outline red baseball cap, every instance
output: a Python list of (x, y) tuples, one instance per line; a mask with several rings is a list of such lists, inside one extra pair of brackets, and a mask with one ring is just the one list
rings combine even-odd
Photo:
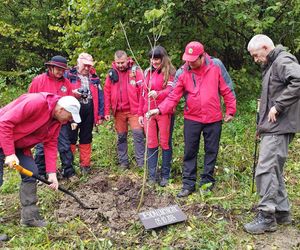
[(204, 47), (201, 43), (196, 41), (192, 41), (186, 45), (185, 52), (182, 57), (182, 58), (184, 61), (193, 62), (197, 60), (199, 56), (203, 54), (204, 52)]

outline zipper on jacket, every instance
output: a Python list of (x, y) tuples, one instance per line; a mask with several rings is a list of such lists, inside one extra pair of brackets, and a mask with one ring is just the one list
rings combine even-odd
[(120, 107), (122, 113), (122, 83), (124, 82), (120, 82), (120, 97), (121, 101), (120, 99), (121, 102)]
[(196, 74), (192, 73), (192, 78), (194, 85), (194, 89), (196, 86), (196, 84), (195, 75)]

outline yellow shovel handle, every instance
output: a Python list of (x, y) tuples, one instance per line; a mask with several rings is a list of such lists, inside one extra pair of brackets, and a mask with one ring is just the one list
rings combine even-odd
[(13, 165), (16, 170), (20, 173), (27, 176), (32, 177), (33, 173), (30, 171), (15, 163)]

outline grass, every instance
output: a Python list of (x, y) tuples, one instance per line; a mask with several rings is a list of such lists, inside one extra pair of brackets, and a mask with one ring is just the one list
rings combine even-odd
[[(198, 191), (186, 199), (180, 200), (175, 197), (181, 186), (181, 171), (183, 151), (183, 120), (181, 115), (177, 115), (175, 128), (173, 136), (174, 150), (171, 185), (166, 188), (156, 187), (157, 195), (167, 192), (174, 196), (174, 200), (182, 207), (194, 212), (188, 214), (188, 221), (155, 230), (146, 231), (139, 221), (132, 221), (130, 226), (126, 231), (114, 232), (103, 224), (96, 229), (86, 224), (78, 218), (65, 223), (58, 223), (55, 214), (55, 209), (58, 205), (60, 198), (63, 194), (53, 192), (46, 188), (39, 188), (39, 203), (42, 213), (50, 223), (47, 227), (42, 229), (21, 227), (19, 223), (19, 210), (18, 189), (19, 175), (13, 171), (6, 169), (5, 174), (5, 182), (0, 191), (1, 198), (0, 205), (0, 216), (3, 220), (0, 225), (0, 233), (5, 232), (11, 237), (10, 241), (0, 244), (0, 246), (13, 249), (118, 249), (122, 248), (135, 249), (254, 249), (257, 238), (243, 232), (242, 225), (253, 216), (252, 209), (254, 204), (258, 201), (258, 197), (250, 192), (251, 183), (254, 143), (255, 119), (255, 109), (253, 101), (242, 103), (238, 114), (232, 123), (224, 124), (216, 171), (217, 184), (214, 191), (205, 195), (200, 195)], [(99, 127), (99, 131), (94, 133), (93, 156), (94, 168), (100, 168), (108, 170), (110, 174), (119, 175), (123, 173), (118, 170), (116, 156), (116, 136), (113, 129), (113, 123), (109, 122)], [(298, 135), (290, 146), (290, 154), (285, 169), (287, 186), (294, 213), (295, 223), (294, 227), (299, 228), (300, 213), (298, 208), (300, 204), (300, 172), (299, 161), (300, 139)], [(142, 178), (143, 172), (137, 168), (131, 169), (128, 173)], [(129, 151), (132, 163), (134, 166), (132, 140), (130, 135), (129, 144)], [(202, 139), (198, 165), (202, 167), (203, 159), (203, 141)], [(82, 179), (79, 184), (84, 182), (88, 179)]]

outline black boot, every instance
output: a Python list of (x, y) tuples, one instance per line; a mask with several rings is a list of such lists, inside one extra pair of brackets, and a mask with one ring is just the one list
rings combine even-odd
[(286, 225), (288, 225), (292, 223), (292, 219), (291, 214), (289, 211), (276, 211), (275, 214), (275, 216), (277, 224)]
[(249, 233), (252, 234), (261, 234), (267, 232), (273, 232), (277, 230), (277, 225), (274, 213), (271, 213), (263, 211), (260, 210), (252, 222), (248, 223), (244, 225), (244, 230)]
[(36, 204), (37, 204), (38, 199), (37, 198), (37, 186), (36, 182), (22, 182), (20, 188), (20, 199), (22, 207), (21, 214), (21, 224), (26, 226), (35, 227), (45, 227), (47, 224), (40, 215), (39, 213), (39, 209)]

